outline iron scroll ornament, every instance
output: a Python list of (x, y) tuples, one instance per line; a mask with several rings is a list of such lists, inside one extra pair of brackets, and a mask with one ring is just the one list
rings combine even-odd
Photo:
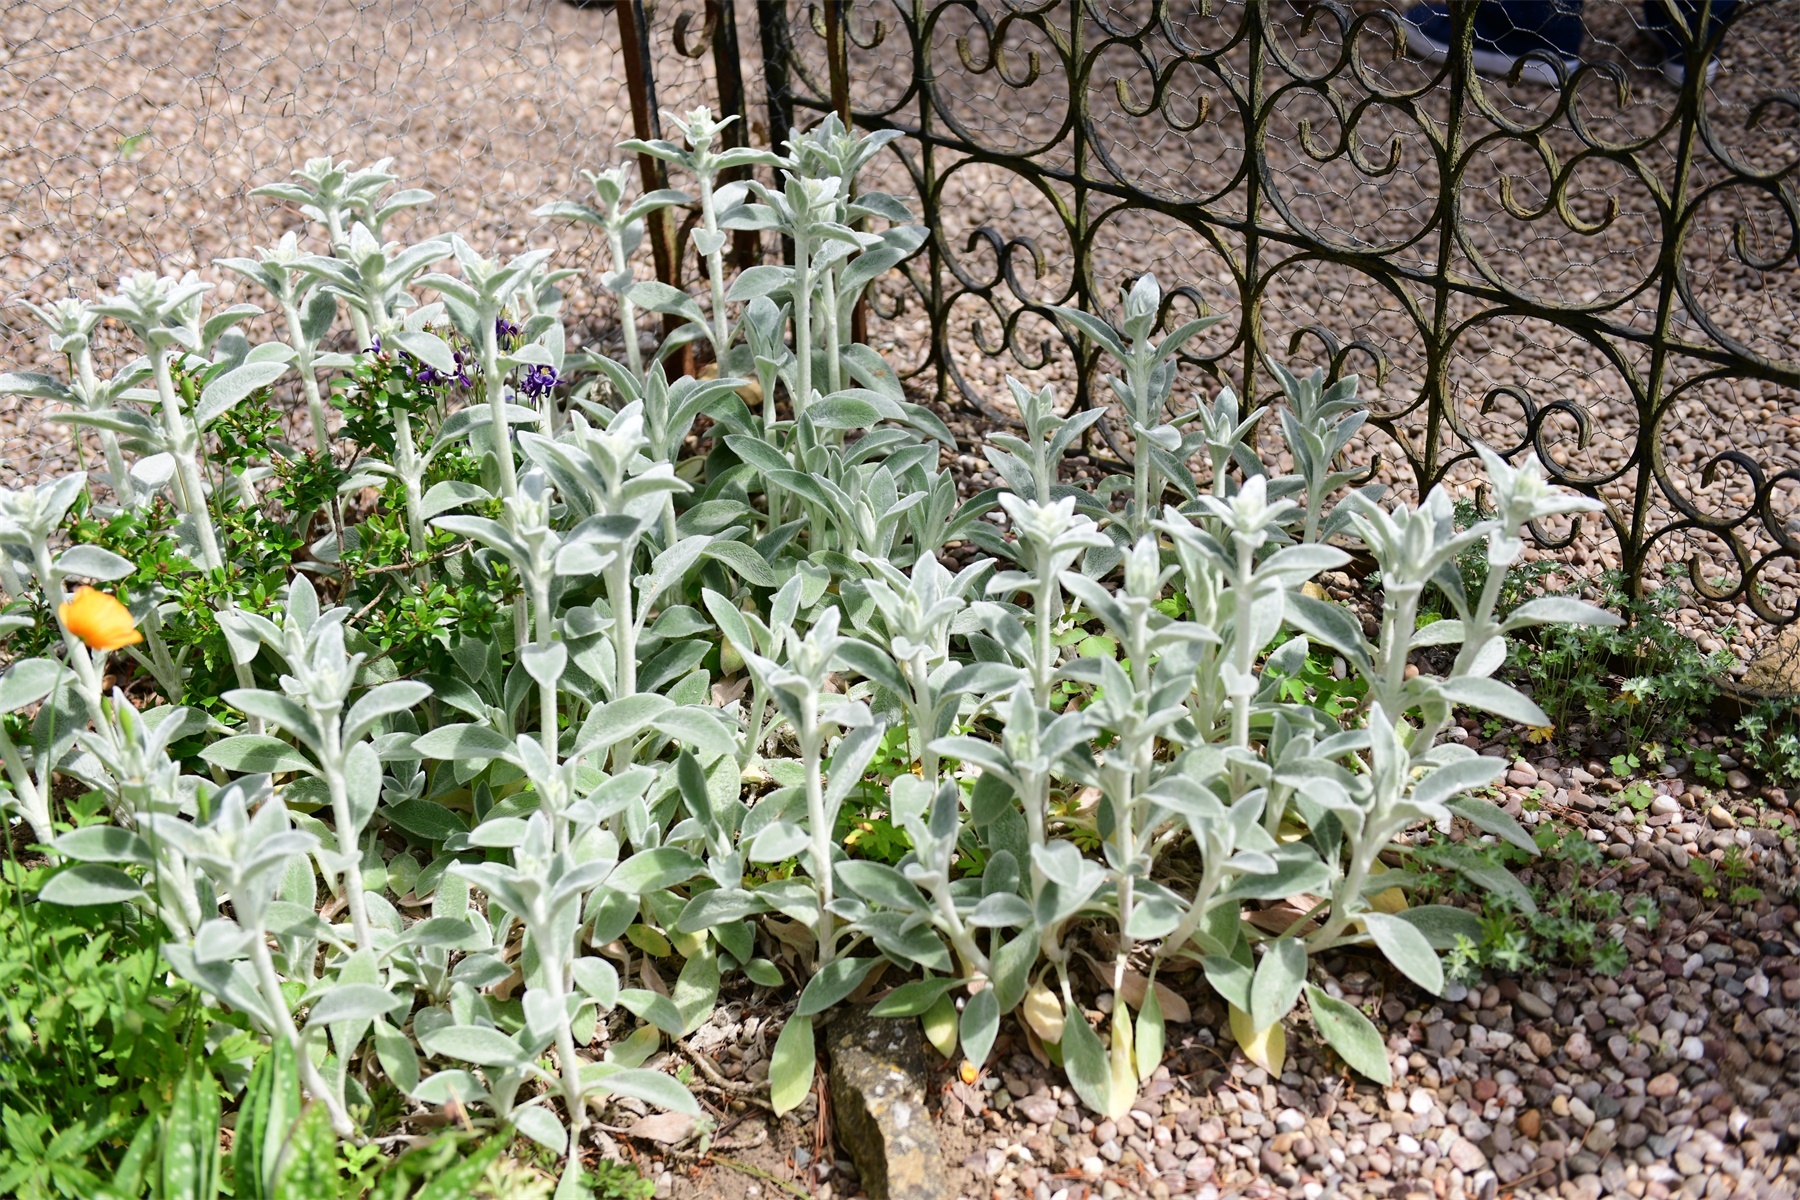
[[(1122, 219), (1151, 215), (1220, 267), (1220, 288), (1171, 288), (1165, 319), (1236, 307), (1236, 325), (1185, 360), (1187, 367), (1260, 398), (1274, 389), (1261, 364), (1288, 315), (1274, 307), (1290, 278), (1335, 270), (1380, 297), (1404, 335), (1293, 318), (1334, 375), (1358, 367), (1378, 380), (1415, 378), (1410, 394), (1387, 398), (1373, 419), (1421, 491), (1472, 459), (1477, 439), (1511, 454), (1534, 453), (1554, 479), (1601, 499), (1623, 570), (1636, 582), (1678, 541), (1714, 548), (1712, 569), (1690, 551), (1686, 568), (1700, 596), (1747, 605), (1764, 622), (1789, 623), (1800, 609), (1773, 603), (1763, 577), (1793, 567), (1800, 543), (1782, 506), (1800, 481), (1800, 460), (1763, 462), (1736, 444), (1681, 466), (1665, 444), (1681, 404), (1722, 405), (1706, 391), (1754, 381), (1800, 400), (1800, 349), (1745, 337), (1696, 271), (1725, 263), (1800, 295), (1800, 151), (1771, 156), (1766, 148), (1794, 135), (1800, 96), (1779, 88), (1735, 108), (1714, 97), (1697, 68), (1674, 95), (1614, 53), (1557, 73), (1558, 87), (1533, 91), (1471, 71), (1472, 5), (1454, 6), (1458, 50), (1434, 69), (1408, 58), (1398, 10), (1332, 3), (1051, 0), (871, 0), (842, 6), (852, 119), (862, 127), (902, 129), (891, 163), (911, 184), (932, 234), (879, 312), (891, 317), (916, 304), (931, 318), (931, 350), (910, 370), (941, 396), (1006, 419), (961, 364), (977, 356), (1026, 372), (1068, 363), (1075, 409), (1098, 403), (1096, 351), (1050, 316), (1058, 304), (1103, 309), (1111, 302), (1110, 241)], [(1586, 399), (1505, 377), (1480, 345), (1495, 329), (1554, 328), (1603, 377), (1625, 415), (1602, 427)], [(831, 106), (819, 6), (790, 4), (786, 104), (820, 114)], [(1350, 187), (1411, 188), (1402, 216), (1381, 227), (1340, 222), (1306, 185), (1323, 177)], [(1698, 68), (1764, 6), (1752, 3), (1684, 32), (1686, 62)], [(957, 220), (975, 179), (1010, 188), (1017, 222)], [(1200, 138), (1221, 149), (1210, 172), (1175, 170), (1145, 148), (1192, 148)], [(1532, 274), (1514, 243), (1537, 238), (1565, 254), (1567, 268)], [(1569, 545), (1574, 532), (1539, 531), (1546, 547)], [(1702, 503), (1706, 489), (1735, 491), (1738, 502)], [(1104, 422), (1100, 427), (1118, 457), (1130, 452)], [(1589, 285), (1603, 262), (1621, 277)]]

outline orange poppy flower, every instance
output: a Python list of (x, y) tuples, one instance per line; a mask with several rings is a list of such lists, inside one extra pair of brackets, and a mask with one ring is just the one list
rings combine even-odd
[(126, 606), (113, 596), (82, 585), (70, 600), (59, 607), (58, 614), (65, 628), (94, 650), (112, 651), (142, 642), (143, 638)]

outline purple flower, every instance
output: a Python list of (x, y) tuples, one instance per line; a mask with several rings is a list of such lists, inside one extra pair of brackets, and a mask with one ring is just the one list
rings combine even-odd
[(521, 327), (502, 316), (496, 320), (496, 339), (503, 341), (516, 338), (522, 333)]
[(557, 373), (553, 367), (539, 364), (529, 366), (520, 384), (520, 391), (536, 400), (541, 400), (550, 394), (561, 382)]

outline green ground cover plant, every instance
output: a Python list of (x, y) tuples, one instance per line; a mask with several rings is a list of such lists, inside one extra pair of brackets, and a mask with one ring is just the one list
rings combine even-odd
[[(1097, 1113), (1123, 1115), (1162, 1058), (1166, 1030), (1155, 986), (1095, 1030), (1076, 997), (1074, 967), (1088, 961), (1113, 983), (1196, 970), (1229, 1002), (1239, 1043), (1274, 1068), (1297, 1011), (1360, 1074), (1389, 1082), (1384, 1038), (1367, 1015), (1308, 980), (1314, 955), (1362, 946), (1432, 993), (1476, 918), (1444, 904), (1387, 912), (1372, 897), (1411, 878), (1379, 867), (1404, 830), (1457, 817), (1526, 855), (1539, 845), (1478, 792), (1503, 766), (1441, 737), (1459, 709), (1542, 727), (1542, 708), (1495, 676), (1524, 630), (1618, 619), (1569, 597), (1500, 603), (1528, 523), (1595, 507), (1479, 447), (1491, 508), (1461, 523), (1446, 492), (1388, 506), (1344, 455), (1365, 420), (1354, 380), (1275, 373), (1294, 474), (1274, 475), (1250, 438), (1263, 410), (1178, 393), (1177, 358), (1214, 320), (1185, 320), (1147, 275), (1107, 314), (1057, 309), (1066, 336), (1097, 346), (1136, 450), (1130, 472), (1085, 491), (1060, 482), (1058, 463), (1096, 416), (1058, 414), (1053, 393), (1011, 384), (1022, 422), (987, 451), (1005, 486), (961, 501), (939, 457), (955, 440), (872, 349), (848, 337), (857, 300), (925, 240), (902, 202), (856, 182), (889, 135), (856, 138), (831, 118), (778, 154), (716, 147), (719, 127), (702, 109), (682, 123), (684, 142), (622, 145), (669, 161), (694, 190), (631, 198), (623, 170), (588, 174), (593, 203), (555, 202), (540, 212), (601, 229), (625, 338), (623, 362), (568, 346), (549, 252), (490, 259), (456, 235), (384, 241), (393, 214), (429, 203), (387, 171), (319, 160), (262, 193), (309, 218), (314, 235), (217, 264), (259, 286), (267, 302), (210, 309), (201, 277), (129, 276), (113, 294), (40, 310), (65, 374), (0, 376), (0, 389), (47, 398), (102, 446), (105, 468), (0, 493), (3, 801), (50, 865), (38, 901), (150, 930), (163, 963), (259, 1051), (250, 1077), (182, 1075), (181, 1127), (199, 1194), (283, 1195), (285, 1172), (319, 1171), (318, 1189), (378, 1188), (409, 1161), (368, 1158), (367, 1133), (399, 1112), (452, 1105), (476, 1130), (515, 1131), (560, 1163), (559, 1196), (592, 1192), (579, 1156), (593, 1098), (617, 1095), (699, 1118), (696, 1100), (650, 1056), (705, 1024), (724, 988), (750, 984), (798, 994), (772, 1051), (771, 1104), (785, 1113), (814, 1087), (816, 1024), (884, 964), (898, 969), (877, 1014), (921, 1017), (979, 1065), (1015, 1010), (1056, 1050), (1077, 1095)], [(694, 204), (708, 286), (700, 300), (633, 275), (630, 256), (651, 210)], [(1381, 569), (1378, 633), (1305, 585), (1346, 563), (1353, 543)], [(773, 231), (793, 243), (792, 262), (725, 274), (722, 249), (733, 230)], [(226, 1092), (239, 1107), (231, 1162), (213, 1165), (203, 1133)], [(1245, 919), (1248, 908), (1306, 895), (1307, 918), (1275, 934)], [(670, 354), (692, 344), (719, 366), (714, 379), (668, 378)], [(300, 435), (254, 415), (286, 397), (306, 416)], [(640, 322), (672, 314), (680, 331), (647, 350)], [(1448, 865), (1480, 886), (1499, 869), (1473, 856)], [(103, 319), (119, 331), (122, 354), (96, 354)], [(1407, 671), (1425, 649), (1444, 656), (1439, 670)], [(70, 820), (72, 787), (94, 820)], [(767, 177), (720, 185), (739, 166)]]

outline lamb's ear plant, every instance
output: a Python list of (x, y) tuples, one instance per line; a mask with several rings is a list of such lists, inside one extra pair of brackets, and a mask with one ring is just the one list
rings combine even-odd
[(926, 788), (935, 790), (939, 780), (939, 758), (933, 746), (937, 739), (948, 735), (962, 700), (971, 693), (991, 693), (1012, 684), (1021, 674), (1015, 666), (997, 663), (958, 664), (950, 658), (952, 628), (993, 567), (991, 560), (976, 563), (953, 575), (929, 552), (916, 559), (908, 576), (882, 559), (858, 552), (857, 557), (872, 573), (862, 586), (880, 614), (882, 628), (875, 635), (877, 646), (849, 639), (840, 647), (838, 656), (861, 674), (886, 687), (898, 702), (910, 740), (909, 749)]
[(747, 147), (713, 148), (724, 130), (737, 116), (716, 119), (704, 105), (689, 112), (685, 118), (670, 116), (671, 122), (680, 130), (686, 147), (665, 140), (629, 140), (619, 145), (621, 152), (647, 154), (675, 165), (696, 180), (700, 225), (691, 237), (706, 266), (711, 301), (710, 320), (704, 325), (717, 361), (724, 362), (733, 342), (733, 327), (728, 309), (724, 270), (724, 248), (728, 239), (719, 218), (741, 203), (746, 192), (744, 184), (718, 184), (722, 173), (758, 166), (779, 166), (782, 160), (770, 152)]
[(259, 186), (250, 195), (281, 200), (295, 206), (306, 217), (324, 226), (332, 253), (343, 254), (348, 250), (354, 224), (361, 223), (379, 241), (388, 220), (401, 212), (432, 202), (434, 193), (423, 189), (407, 189), (388, 195), (388, 188), (399, 179), (388, 170), (394, 160), (388, 157), (362, 168), (325, 157), (307, 160), (302, 167), (292, 172), (292, 181)]
[[(1327, 509), (1330, 498), (1348, 484), (1371, 473), (1373, 464), (1361, 469), (1339, 469), (1339, 465), (1353, 438), (1366, 422), (1367, 413), (1360, 408), (1357, 399), (1358, 377), (1350, 374), (1328, 385), (1323, 367), (1302, 379), (1272, 359), (1267, 363), (1279, 382), (1287, 402), (1281, 413), (1282, 429), (1297, 472), (1304, 482), (1304, 524), (1301, 540), (1308, 542), (1320, 541), (1343, 529), (1349, 514)], [(1377, 485), (1367, 498), (1378, 499), (1381, 491)]]
[[(93, 359), (92, 337), (102, 318), (91, 301), (72, 297), (42, 306), (23, 304), (46, 328), (52, 353), (63, 355), (69, 369), (67, 384), (37, 372), (7, 372), (0, 375), (0, 395), (13, 395), (72, 405), (73, 412), (53, 416), (79, 426), (90, 416), (106, 462), (107, 483), (119, 503), (134, 510), (144, 501), (126, 465), (118, 428), (104, 418), (118, 418), (127, 413), (134, 429), (143, 428), (142, 418), (123, 401), (148, 373), (146, 362), (135, 360), (102, 381)], [(85, 467), (86, 447), (78, 436), (75, 448)]]
[(227, 327), (251, 314), (240, 309), (228, 309), (213, 319), (224, 323), (223, 327), (199, 323), (199, 299), (212, 287), (191, 273), (180, 279), (140, 272), (122, 279), (118, 292), (92, 310), (97, 316), (114, 318), (131, 331), (145, 350), (162, 422), (162, 451), (171, 457), (174, 469), (172, 494), (198, 548), (199, 565), (210, 572), (223, 567), (223, 559), (209, 503), (209, 491), (200, 467), (200, 415), (184, 404), (175, 384), (174, 371), (190, 355), (200, 355)]
[(1267, 408), (1259, 407), (1240, 415), (1241, 403), (1235, 391), (1227, 385), (1217, 392), (1210, 406), (1202, 406), (1197, 410), (1203, 448), (1209, 460), (1212, 495), (1226, 497), (1233, 486), (1232, 467), (1237, 466), (1246, 477), (1267, 474), (1254, 445), (1254, 432)]
[[(1155, 338), (1162, 292), (1148, 276), (1126, 294), (1123, 333), (1088, 314), (1060, 314), (1124, 364), (1113, 386), (1138, 449), (1126, 506), (1060, 479), (1060, 461), (1100, 415), (1058, 416), (1055, 393), (1010, 383), (1023, 427), (987, 452), (1004, 485), (961, 502), (938, 449), (955, 441), (870, 349), (847, 341), (857, 297), (919, 244), (904, 205), (855, 181), (879, 146), (829, 118), (781, 158), (715, 150), (719, 127), (702, 111), (653, 151), (697, 177), (710, 306), (630, 273), (642, 219), (678, 192), (627, 203), (624, 172), (591, 174), (601, 207), (548, 206), (606, 232), (626, 331), (624, 364), (566, 350), (558, 272), (542, 250), (492, 262), (452, 235), (405, 248), (382, 241), (387, 217), (420, 201), (386, 171), (319, 160), (274, 192), (325, 225), (332, 254), (302, 256), (298, 240), (222, 265), (268, 291), (289, 339), (255, 346), (237, 327), (257, 309), (201, 310), (201, 280), (133, 277), (107, 303), (43, 309), (73, 381), (6, 375), (0, 387), (56, 399), (102, 437), (122, 523), (148, 529), (168, 486), (183, 519), (147, 552), (207, 568), (162, 585), (80, 521), (83, 474), (0, 494), (0, 639), (22, 648), (0, 680), (0, 802), (58, 862), (40, 897), (51, 904), (134, 904), (164, 926), (171, 968), (265, 1037), (316, 1105), (308, 1137), (357, 1136), (373, 1079), (564, 1156), (562, 1192), (580, 1188), (583, 1133), (611, 1095), (696, 1115), (696, 1101), (649, 1056), (704, 1024), (735, 969), (763, 988), (804, 980), (770, 1060), (770, 1104), (790, 1112), (813, 1084), (816, 1022), (886, 963), (908, 974), (877, 1011), (925, 1017), (940, 1049), (985, 1061), (1009, 1011), (1059, 1056), (1082, 1103), (1118, 1117), (1163, 1060), (1178, 968), (1204, 974), (1247, 1055), (1279, 1075), (1287, 1020), (1301, 1007), (1352, 1069), (1389, 1082), (1381, 1035), (1312, 965), (1366, 947), (1427, 991), (1444, 985), (1438, 954), (1476, 919), (1447, 906), (1396, 907), (1382, 858), (1413, 853), (1404, 831), (1457, 818), (1526, 852), (1536, 845), (1479, 792), (1500, 766), (1439, 738), (1457, 708), (1543, 724), (1538, 706), (1497, 679), (1512, 632), (1536, 623), (1611, 619), (1567, 600), (1502, 607), (1502, 581), (1534, 523), (1592, 508), (1480, 448), (1492, 510), (1459, 524), (1446, 493), (1385, 509), (1348, 460), (1362, 421), (1353, 384), (1282, 371), (1293, 475), (1270, 470), (1234, 394), (1170, 420), (1176, 354), (1206, 321)], [(320, 448), (349, 454), (340, 500), (387, 480), (407, 519), (328, 504), (333, 531), (287, 574), (239, 588), (217, 534), (244, 528), (224, 507), (278, 494), (286, 448), (209, 489), (207, 447), (296, 367)], [(198, 660), (158, 650), (157, 617), (212, 605), (239, 688), (206, 695)], [(1306, 584), (1344, 564), (1352, 541), (1376, 558), (1384, 608), (1378, 636)], [(724, 276), (723, 239), (736, 228), (776, 229), (796, 239), (796, 262)], [(108, 314), (136, 335), (145, 357), (100, 382), (85, 340)], [(281, 1179), (259, 1098), (242, 1120), (244, 1181)], [(1353, 703), (1309, 705), (1298, 682), (1323, 653), (1345, 660)], [(717, 378), (669, 379), (670, 349), (704, 335), (716, 346)], [(637, 342), (636, 309), (683, 314), (689, 325), (647, 357)], [(340, 300), (365, 342), (349, 357), (323, 350)], [(1107, 1030), (1088, 1026), (1083, 963), (1114, 996)], [(1448, 669), (1406, 672), (1413, 649), (1455, 645)], [(720, 188), (720, 170), (774, 166), (776, 180)], [(336, 390), (347, 421), (330, 442), (319, 406)], [(1487, 578), (1465, 585), (1455, 560), (1485, 548)], [(1426, 588), (1441, 592), (1453, 616), (1419, 626)], [(1530, 895), (1471, 857), (1470, 879)], [(128, 585), (130, 607), (70, 583)], [(150, 671), (107, 671), (120, 648)], [(650, 986), (679, 954), (671, 996)], [(1187, 464), (1211, 459), (1209, 495)], [(423, 273), (453, 253), (459, 274)]]
[[(230, 783), (206, 800), (211, 818), (197, 823), (171, 813), (150, 813), (145, 816), (146, 838), (172, 845), (206, 881), (212, 897), (231, 899), (232, 916), (210, 915), (187, 941), (168, 943), (162, 952), (179, 974), (292, 1047), (307, 1089), (325, 1107), (340, 1138), (356, 1134), (339, 1087), (328, 1082), (313, 1060), (305, 1041), (342, 1014), (392, 1010), (398, 999), (377, 986), (362, 983), (341, 986), (332, 1000), (315, 1005), (304, 1028), (295, 1023), (270, 946), (273, 923), (289, 919), (276, 897), (294, 859), (316, 849), (313, 835), (291, 827), (289, 813), (280, 797), (270, 791), (267, 776), (252, 776)], [(302, 920), (319, 921), (308, 906)]]
[(322, 351), (322, 345), (337, 320), (339, 298), (329, 287), (319, 286), (326, 274), (303, 269), (297, 235), (289, 230), (273, 248), (258, 248), (258, 258), (221, 258), (215, 262), (261, 287), (279, 305), (294, 355), (293, 366), (299, 376), (311, 424), (316, 450), (323, 455), (330, 452), (330, 432), (324, 397), (317, 374), (323, 368), (347, 365), (349, 358)]
[(1048, 707), (1057, 669), (1056, 628), (1064, 613), (1062, 581), (1065, 571), (1087, 551), (1111, 546), (1092, 518), (1076, 514), (1076, 500), (1073, 496), (1054, 501), (1027, 501), (1009, 493), (999, 496), (999, 504), (1010, 519), (1016, 539), (1015, 557), (1022, 570), (997, 573), (989, 580), (989, 593), (1008, 594), (1022, 591), (1031, 597), (1031, 647), (1026, 669), (1032, 683), (1034, 699), (1040, 707)]
[[(239, 612), (233, 637), (245, 642), (253, 638), (279, 655), (288, 673), (280, 677), (281, 690), (238, 689), (223, 698), (238, 709), (293, 737), (300, 749), (267, 735), (240, 735), (215, 742), (205, 750), (206, 760), (230, 771), (296, 771), (320, 781), (333, 818), (334, 846), (315, 852), (326, 878), (342, 897), (351, 919), (353, 946), (364, 952), (377, 947), (370, 896), (363, 883), (364, 835), (379, 803), (382, 775), (380, 759), (371, 738), (387, 716), (415, 708), (431, 695), (431, 686), (411, 679), (379, 683), (350, 702), (365, 655), (347, 651), (345, 623), (348, 609), (321, 609), (315, 589), (305, 575), (295, 576), (281, 623)], [(397, 921), (389, 906), (376, 895), (383, 924), (391, 930)]]
[[(851, 252), (864, 248), (863, 236), (841, 222), (839, 201), (846, 182), (837, 178), (807, 178), (790, 172), (779, 191), (753, 180), (749, 186), (757, 202), (740, 205), (724, 222), (729, 229), (774, 230), (794, 243), (793, 266), (755, 268), (769, 274), (757, 277), (759, 295), (780, 294), (787, 302), (793, 318), (795, 367), (789, 396), (796, 421), (805, 413), (815, 397), (815, 356), (823, 349), (828, 391), (837, 392), (841, 379), (839, 324), (834, 309), (815, 312), (815, 303), (833, 263), (840, 261), (844, 250)], [(751, 300), (746, 288), (738, 288), (727, 299)], [(825, 346), (818, 345), (817, 334), (825, 333)], [(765, 394), (763, 404), (773, 403), (773, 397)]]
[[(643, 453), (649, 444), (640, 403), (633, 403), (616, 413), (605, 428), (595, 428), (575, 413), (570, 429), (558, 440), (527, 438), (523, 444), (528, 453), (541, 464), (586, 519), (574, 532), (582, 539), (580, 548), (570, 550), (561, 570), (604, 577), (610, 622), (612, 658), (602, 669), (602, 682), (611, 700), (637, 695), (638, 644), (655, 595), (639, 596), (634, 571), (639, 546), (647, 532), (662, 519), (669, 494), (690, 491), (691, 485), (676, 476), (668, 461), (650, 461)], [(664, 563), (659, 582), (666, 588), (670, 569), (683, 557), (691, 567), (707, 542), (703, 534), (663, 548), (665, 554), (678, 556)]]
[(645, 219), (654, 212), (691, 202), (685, 193), (672, 189), (658, 189), (627, 203), (630, 175), (625, 167), (616, 167), (597, 172), (584, 169), (581, 173), (599, 202), (597, 207), (570, 201), (553, 202), (534, 210), (533, 216), (542, 219), (570, 220), (599, 229), (606, 238), (612, 269), (600, 277), (601, 285), (618, 297), (621, 329), (627, 365), (633, 374), (641, 376), (644, 364), (637, 319), (640, 292), (631, 259), (643, 240)]
[(498, 474), (500, 498), (511, 499), (518, 487), (510, 427), (516, 419), (536, 420), (547, 435), (555, 432), (555, 405), (547, 396), (537, 413), (510, 403), (505, 381), (514, 369), (538, 358), (530, 347), (502, 349), (503, 321), (533, 274), (549, 258), (550, 250), (528, 251), (504, 263), (483, 257), (458, 236), (450, 241), (462, 278), (436, 273), (424, 276), (419, 283), (439, 291), (457, 329), (478, 351), (482, 389), (488, 412), (487, 426), (482, 430)]
[(51, 807), (53, 776), (58, 771), (92, 779), (97, 773), (90, 762), (69, 759), (87, 722), (103, 719), (104, 665), (107, 653), (141, 641), (124, 606), (114, 598), (84, 587), (72, 598), (66, 585), (71, 577), (110, 581), (131, 574), (131, 562), (98, 546), (80, 545), (53, 552), (52, 539), (84, 487), (85, 477), (77, 473), (17, 491), (0, 488), (0, 556), (8, 561), (6, 588), (15, 597), (26, 598), (29, 578), (44, 611), (54, 623), (64, 655), (26, 658), (13, 662), (0, 678), (0, 716), (36, 705), (29, 746), (20, 747), (0, 724), (0, 753), (10, 790), (6, 808), (20, 812), (41, 845), (50, 846), (55, 838)]
[(1085, 432), (1105, 415), (1105, 409), (1095, 408), (1066, 416), (1056, 414), (1054, 389), (1048, 385), (1034, 392), (1009, 375), (1006, 382), (1020, 416), (1024, 437), (1000, 430), (990, 434), (982, 451), (1011, 492), (1022, 499), (1046, 504), (1071, 494), (1103, 512), (1087, 493), (1059, 481), (1059, 468), (1064, 455)]
[[(828, 606), (805, 633), (789, 625), (778, 630), (782, 658), (768, 658), (742, 643), (734, 647), (787, 723), (800, 749), (800, 785), (757, 807), (755, 821), (744, 828), (750, 861), (772, 863), (798, 856), (807, 874), (764, 889), (765, 900), (814, 931), (817, 946), (813, 973), (775, 1048), (770, 1077), (778, 1111), (791, 1109), (809, 1091), (813, 1068), (813, 1018), (851, 994), (879, 959), (846, 956), (860, 938), (840, 947), (840, 919), (854, 921), (859, 912), (838, 899), (835, 866), (842, 851), (835, 836), (840, 809), (880, 746), (885, 729), (859, 700), (831, 699), (825, 685), (842, 645), (839, 609)], [(825, 753), (827, 739), (842, 734), (827, 763)]]
[(1134, 442), (1131, 503), (1123, 522), (1130, 541), (1145, 535), (1156, 517), (1164, 483), (1191, 479), (1183, 458), (1195, 448), (1187, 445), (1179, 428), (1163, 419), (1175, 380), (1176, 358), (1190, 340), (1222, 319), (1214, 315), (1187, 321), (1159, 340), (1154, 335), (1161, 315), (1162, 293), (1153, 275), (1145, 273), (1122, 295), (1123, 323), (1117, 331), (1101, 318), (1064, 305), (1050, 310), (1118, 360), (1124, 376), (1102, 376), (1119, 401)]

